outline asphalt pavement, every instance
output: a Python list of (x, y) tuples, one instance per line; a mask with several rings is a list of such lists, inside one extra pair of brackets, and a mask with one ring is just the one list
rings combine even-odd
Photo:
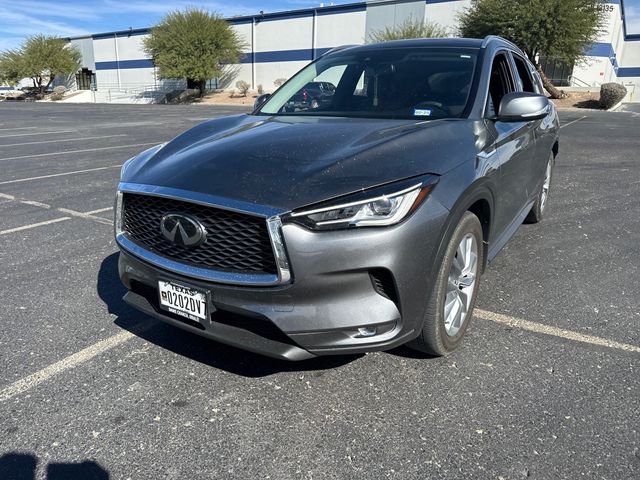
[(320, 358), (300, 363), (285, 363), (219, 344), (162, 324), (125, 306), (117, 273), (117, 250), (113, 239), (112, 206), (121, 163), (139, 151), (165, 141), (207, 118), (243, 112), (243, 108), (204, 106), (19, 104), (0, 104), (0, 479), (397, 479), (640, 478), (640, 256), (640, 114), (632, 112), (562, 111), (563, 126), (547, 216), (539, 225), (523, 225), (483, 276), (475, 318), (462, 348), (447, 358), (426, 358), (406, 348), (357, 356)]

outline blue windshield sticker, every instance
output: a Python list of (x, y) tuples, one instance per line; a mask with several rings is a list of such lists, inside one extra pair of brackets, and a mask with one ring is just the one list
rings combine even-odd
[(414, 108), (413, 116), (431, 116), (432, 110), (430, 109), (422, 109)]

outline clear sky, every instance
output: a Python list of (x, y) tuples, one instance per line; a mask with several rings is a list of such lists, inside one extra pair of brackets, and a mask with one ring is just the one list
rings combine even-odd
[(169, 11), (194, 6), (221, 13), (225, 17), (256, 14), (260, 11), (271, 12), (318, 6), (324, 1), (324, 5), (350, 3), (358, 0), (215, 0), (174, 0), (170, 1), (154, 0), (0, 0), (0, 50), (17, 47), (26, 36), (40, 33), (65, 37), (133, 28), (151, 27)]
[(640, 34), (640, 0), (623, 0), (624, 4), (626, 25), (627, 34)]
[[(229, 16), (254, 14), (260, 11), (270, 12), (318, 6), (323, 0), (237, 0), (233, 1), (217, 0), (175, 0), (171, 1), (151, 0), (0, 0), (0, 50), (18, 46), (25, 36), (41, 33), (66, 37), (101, 32), (151, 26), (170, 10), (181, 9), (188, 5), (194, 5)], [(628, 34), (640, 34), (640, 0), (624, 0)], [(325, 4), (350, 3), (357, 0), (324, 0)]]

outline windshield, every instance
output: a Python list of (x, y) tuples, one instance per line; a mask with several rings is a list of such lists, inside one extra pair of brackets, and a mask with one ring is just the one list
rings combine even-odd
[(334, 116), (386, 118), (418, 118), (425, 119), (461, 117), (467, 103), (478, 51), (474, 49), (420, 47), (386, 48), (339, 52), (321, 58), (300, 71), (270, 97), (257, 113), (262, 114), (296, 116)]

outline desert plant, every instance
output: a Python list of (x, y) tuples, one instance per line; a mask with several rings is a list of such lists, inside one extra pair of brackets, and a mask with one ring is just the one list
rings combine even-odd
[(274, 81), (274, 85), (277, 89), (278, 88), (286, 82), (288, 80), (285, 78), (279, 78)]
[(245, 96), (246, 96), (248, 91), (250, 87), (249, 83), (243, 80), (238, 80), (235, 85), (238, 90), (240, 95)]
[(540, 74), (545, 88), (553, 98), (562, 98), (566, 96), (562, 91), (556, 88), (540, 67), (539, 57), (556, 58), (570, 64), (583, 60), (586, 51), (596, 42), (607, 14), (600, 0), (473, 0), (470, 7), (459, 16), (460, 33), (462, 37), (482, 38), (488, 35), (500, 35), (510, 40), (523, 50)]
[(627, 93), (627, 89), (623, 85), (616, 83), (606, 83), (601, 85), (600, 94), (600, 98), (599, 100), (601, 107), (608, 110), (624, 99)]
[(145, 52), (151, 56), (158, 70), (158, 76), (162, 79), (187, 78), (187, 88), (198, 88), (203, 96), (205, 90), (206, 80), (213, 78), (218, 78), (224, 75), (226, 65), (239, 63), (243, 55), (244, 44), (227, 21), (218, 15), (196, 8), (188, 8), (184, 11), (175, 11), (166, 15), (159, 24), (152, 28), (150, 34), (144, 41)]
[(264, 89), (262, 85), (263, 84), (259, 84), (257, 87), (257, 91), (259, 95), (265, 94), (264, 93)]
[(63, 99), (65, 93), (66, 93), (67, 89), (64, 85), (59, 85), (54, 88), (50, 98), (53, 101), (58, 101)]
[(46, 91), (56, 77), (72, 75), (80, 68), (81, 55), (78, 49), (71, 45), (65, 39), (43, 35), (36, 35), (29, 38), (17, 49), (0, 52), (0, 79), (10, 83), (15, 84), (25, 77), (31, 78), (34, 88), (42, 93)]
[(408, 18), (403, 23), (376, 31), (369, 35), (369, 41), (374, 43), (394, 40), (418, 38), (430, 38), (447, 37), (448, 33), (445, 28), (436, 23)]

